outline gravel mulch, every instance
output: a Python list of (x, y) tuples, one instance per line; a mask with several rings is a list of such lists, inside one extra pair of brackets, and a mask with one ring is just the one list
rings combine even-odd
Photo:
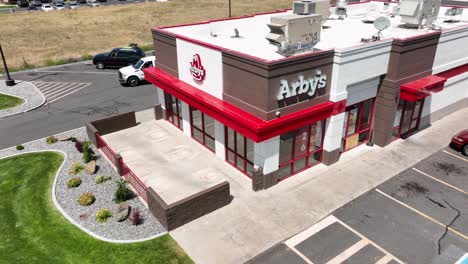
[(25, 100), (25, 103), (19, 106), (3, 110), (0, 111), (0, 118), (1, 118), (16, 114), (30, 111), (39, 107), (43, 105), (46, 101), (46, 99), (42, 93), (32, 84), (28, 82), (20, 81), (16, 81), (16, 85), (12, 86), (6, 86), (5, 82), (0, 82), (0, 93), (21, 98)]
[[(122, 222), (117, 222), (114, 215), (104, 223), (97, 223), (95, 219), (95, 213), (104, 208), (114, 211), (116, 204), (112, 199), (117, 186), (115, 181), (121, 178), (116, 171), (93, 145), (93, 149), (98, 157), (97, 161), (98, 171), (93, 175), (88, 175), (85, 170), (76, 175), (69, 174), (72, 163), (77, 161), (85, 166), (82, 160), (82, 154), (77, 151), (72, 141), (60, 141), (54, 144), (48, 145), (45, 138), (24, 144), (25, 150), (19, 151), (14, 147), (2, 150), (0, 150), (0, 158), (11, 155), (29, 151), (52, 150), (59, 150), (67, 153), (67, 158), (62, 169), (58, 175), (55, 194), (58, 202), (62, 208), (73, 220), (86, 229), (98, 235), (110, 240), (141, 240), (158, 235), (166, 231), (158, 221), (148, 210), (138, 198), (134, 198), (128, 201), (130, 208), (139, 208), (143, 221), (142, 225), (134, 226), (129, 219)], [(81, 206), (78, 202), (79, 196), (85, 192), (92, 192), (97, 199), (91, 206)], [(79, 128), (62, 134), (76, 137), (79, 141), (87, 140), (87, 137), (85, 128)], [(80, 186), (71, 189), (67, 187), (67, 181), (74, 177), (79, 177), (82, 181)], [(110, 176), (112, 179), (100, 184), (96, 184), (95, 179), (99, 175)]]

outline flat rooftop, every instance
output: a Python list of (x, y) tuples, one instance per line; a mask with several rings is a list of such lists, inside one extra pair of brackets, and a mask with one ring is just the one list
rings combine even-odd
[[(278, 16), (293, 12), (291, 10), (269, 14), (263, 14), (228, 20), (214, 21), (198, 24), (183, 26), (168, 27), (163, 29), (169, 32), (188, 38), (226, 49), (257, 57), (268, 61), (281, 59), (285, 57), (277, 53), (277, 47), (269, 43), (265, 37), (270, 31), (267, 24), (272, 16)], [(397, 3), (391, 3), (389, 9), (385, 10), (383, 2), (369, 2), (365, 3), (353, 4), (348, 6), (348, 17), (343, 20), (333, 19), (332, 15), (329, 20), (325, 22), (324, 27), (321, 32), (321, 37), (315, 48), (321, 50), (334, 49), (343, 50), (362, 45), (368, 45), (370, 44), (361, 42), (361, 38), (369, 38), (377, 33), (372, 23), (363, 23), (369, 13), (380, 16), (387, 16), (391, 22), (391, 26), (382, 32), (383, 38), (388, 39), (397, 38), (402, 39), (426, 34), (434, 31), (427, 29), (414, 29), (401, 27), (400, 16), (393, 17), (388, 16), (389, 12)], [(468, 9), (464, 9), (461, 16), (457, 16), (461, 22), (449, 23), (444, 22), (445, 16), (445, 12), (449, 7), (441, 6), (438, 18), (435, 24), (441, 27), (442, 31), (462, 26), (468, 25)], [(237, 38), (233, 38), (234, 32), (234, 28), (238, 30), (241, 37)], [(331, 8), (333, 13), (334, 7)]]

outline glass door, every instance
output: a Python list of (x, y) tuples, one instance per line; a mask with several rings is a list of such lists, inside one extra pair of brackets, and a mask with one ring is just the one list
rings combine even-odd
[(396, 140), (396, 138), (403, 138), (407, 137), (417, 130), (419, 126), (419, 122), (422, 110), (422, 107), (424, 103), (424, 99), (415, 102), (411, 102), (400, 99), (400, 100), (395, 118), (393, 132), (393, 136)]
[(374, 98), (372, 98), (356, 104), (346, 107), (342, 147), (343, 151), (346, 151), (368, 141), (369, 139), (372, 120), (372, 116), (374, 103)]

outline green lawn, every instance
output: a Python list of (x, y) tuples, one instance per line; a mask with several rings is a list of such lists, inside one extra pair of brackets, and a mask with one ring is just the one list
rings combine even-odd
[(51, 199), (51, 187), (56, 172), (63, 160), (63, 155), (53, 152), (41, 152), (21, 155), (0, 160), (0, 263), (103, 263), (107, 264), (116, 263), (193, 263), (190, 259), (168, 234), (150, 241), (130, 244), (115, 244), (103, 242), (95, 239), (80, 230), (66, 220), (55, 208)]
[(0, 94), (0, 110), (4, 110), (5, 109), (14, 107), (20, 105), (24, 103), (24, 100), (20, 98), (2, 94)]

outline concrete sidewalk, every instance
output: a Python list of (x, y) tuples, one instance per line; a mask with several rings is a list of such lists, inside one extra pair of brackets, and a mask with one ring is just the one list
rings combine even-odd
[(333, 211), (412, 165), (434, 153), (443, 147), (447, 146), (453, 134), (467, 127), (468, 108), (464, 108), (438, 121), (428, 128), (404, 140), (397, 140), (385, 148), (362, 146), (343, 154), (339, 162), (331, 166), (320, 165), (294, 176), (270, 189), (256, 193), (249, 190), (238, 194), (231, 204), (181, 227), (170, 233), (196, 263), (206, 264), (231, 263), (242, 263), (279, 242), (288, 238), (316, 223)]

